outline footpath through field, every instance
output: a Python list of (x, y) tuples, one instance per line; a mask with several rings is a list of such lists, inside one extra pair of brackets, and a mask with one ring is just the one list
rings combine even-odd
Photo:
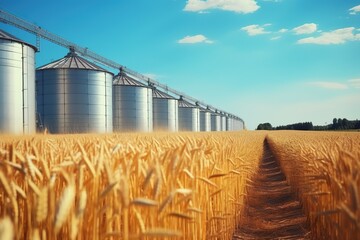
[(238, 228), (233, 236), (233, 240), (238, 239), (310, 239), (310, 231), (304, 214), (300, 204), (295, 194), (287, 183), (286, 178), (281, 169), (277, 160), (273, 155), (269, 148), (268, 144), (265, 140), (264, 145), (264, 155), (257, 174), (248, 185), (248, 192), (247, 199), (245, 203), (244, 212), (240, 221)]

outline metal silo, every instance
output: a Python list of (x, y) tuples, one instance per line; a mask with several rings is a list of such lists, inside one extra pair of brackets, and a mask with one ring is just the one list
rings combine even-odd
[(221, 131), (221, 118), (218, 112), (216, 110), (212, 112), (211, 113), (211, 131)]
[(179, 111), (179, 131), (191, 131), (198, 132), (200, 129), (200, 111), (198, 107), (197, 106), (186, 101), (181, 97), (180, 98), (178, 104), (179, 108), (178, 113)]
[(156, 131), (170, 131), (174, 132), (178, 131), (178, 100), (168, 94), (153, 88), (152, 96), (153, 94), (153, 129)]
[(36, 122), (35, 85), (35, 60), (34, 60), (36, 48), (33, 46), (20, 40), (13, 36), (1, 30), (0, 31), (0, 133), (7, 133), (19, 134), (24, 133), (34, 133), (36, 130)]
[(51, 132), (56, 133), (83, 133), (90, 132), (101, 133), (112, 132), (112, 84), (113, 74), (98, 66), (78, 56), (72, 49), (65, 57), (38, 68), (36, 72), (36, 87), (37, 91), (36, 96), (37, 104), (37, 108), (44, 126)]
[(234, 124), (233, 122), (234, 129), (235, 131), (244, 130), (244, 123), (242, 119), (237, 117), (234, 118)]
[(220, 113), (221, 119), (221, 131), (226, 131), (226, 117), (224, 113), (222, 112)]
[(211, 131), (211, 113), (209, 109), (200, 107), (200, 131)]
[(234, 117), (233, 121), (233, 125), (234, 131), (236, 131), (240, 130), (239, 127), (239, 122), (237, 117)]
[(231, 115), (229, 114), (227, 114), (226, 119), (227, 124), (226, 125), (226, 130), (229, 131), (233, 131), (233, 119)]
[(239, 130), (244, 130), (245, 128), (245, 124), (243, 120), (241, 119), (239, 119)]
[(122, 70), (121, 70), (119, 74), (114, 77), (113, 86), (113, 113), (114, 131), (128, 131), (149, 132), (153, 130), (153, 106), (152, 89), (129, 76)]

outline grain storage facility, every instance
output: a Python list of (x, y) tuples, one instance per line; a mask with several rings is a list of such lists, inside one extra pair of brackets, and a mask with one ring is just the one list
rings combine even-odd
[(226, 131), (233, 131), (233, 117), (229, 114), (227, 114), (226, 117)]
[(218, 112), (216, 111), (218, 110), (215, 110), (211, 112), (211, 131), (221, 131), (221, 118)]
[(178, 103), (179, 108), (178, 113), (179, 111), (179, 131), (191, 131), (198, 132), (200, 129), (200, 112), (199, 108), (195, 105), (188, 102), (184, 100), (182, 96), (181, 96)]
[(199, 107), (200, 109), (200, 131), (211, 131), (211, 111), (207, 108)]
[(36, 48), (33, 46), (9, 34), (4, 31), (0, 30), (0, 133), (25, 134), (36, 132), (36, 122), (35, 85), (35, 56)]
[(237, 118), (235, 117), (234, 116), (233, 123), (233, 129), (234, 131), (238, 131), (239, 129), (239, 122)]
[(131, 77), (129, 76), (121, 69), (119, 74), (114, 77), (113, 86), (113, 115), (114, 131), (126, 131), (149, 132), (153, 130), (153, 102), (152, 89)]
[(243, 120), (237, 117), (234, 118), (234, 124), (233, 122), (234, 129), (235, 131), (244, 130), (244, 124)]
[(103, 133), (112, 132), (112, 84), (113, 74), (79, 56), (71, 49), (70, 52), (63, 58), (50, 63), (38, 68), (36, 72), (36, 92), (37, 110), (42, 120), (43, 125), (52, 133), (86, 133), (90, 132), (99, 133)]
[(225, 113), (221, 112), (220, 111), (220, 116), (221, 122), (220, 120), (221, 124), (221, 131), (226, 131), (226, 117)]
[(158, 90), (154, 88), (152, 93), (153, 99), (153, 127), (154, 131), (165, 131), (178, 132), (178, 100), (166, 93)]

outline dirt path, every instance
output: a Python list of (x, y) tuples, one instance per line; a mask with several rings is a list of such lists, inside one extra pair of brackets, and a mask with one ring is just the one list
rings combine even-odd
[(234, 235), (232, 240), (239, 239), (310, 239), (310, 231), (300, 204), (295, 195), (286, 181), (286, 177), (281, 170), (277, 161), (270, 150), (266, 141), (264, 144), (264, 155), (257, 175), (253, 178), (253, 182), (248, 187), (248, 197), (245, 206), (244, 214), (240, 221), (239, 226)]

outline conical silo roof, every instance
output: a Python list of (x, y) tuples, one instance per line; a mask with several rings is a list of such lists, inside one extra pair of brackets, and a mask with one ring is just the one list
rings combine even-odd
[(8, 33), (0, 29), (0, 39), (8, 40), (11, 41), (21, 43), (23, 43), (31, 47), (36, 51), (37, 49), (36, 47), (24, 41), (19, 39), (11, 34)]
[(123, 71), (120, 71), (120, 73), (114, 77), (113, 85), (131, 86), (147, 87), (149, 87), (144, 84), (136, 80), (128, 75)]
[(168, 99), (175, 99), (175, 98), (168, 94), (159, 90), (154, 88), (153, 91), (153, 98)]
[(180, 98), (178, 102), (179, 105), (177, 106), (184, 108), (197, 108), (197, 106), (186, 101), (181, 97)]
[(210, 107), (200, 105), (197, 101), (195, 104), (197, 108), (198, 107), (201, 112), (210, 112), (212, 111), (208, 108)]
[(53, 69), (79, 69), (90, 70), (108, 72), (110, 72), (89, 61), (77, 55), (74, 51), (70, 50), (70, 52), (64, 57), (42, 66), (36, 69), (38, 70)]

